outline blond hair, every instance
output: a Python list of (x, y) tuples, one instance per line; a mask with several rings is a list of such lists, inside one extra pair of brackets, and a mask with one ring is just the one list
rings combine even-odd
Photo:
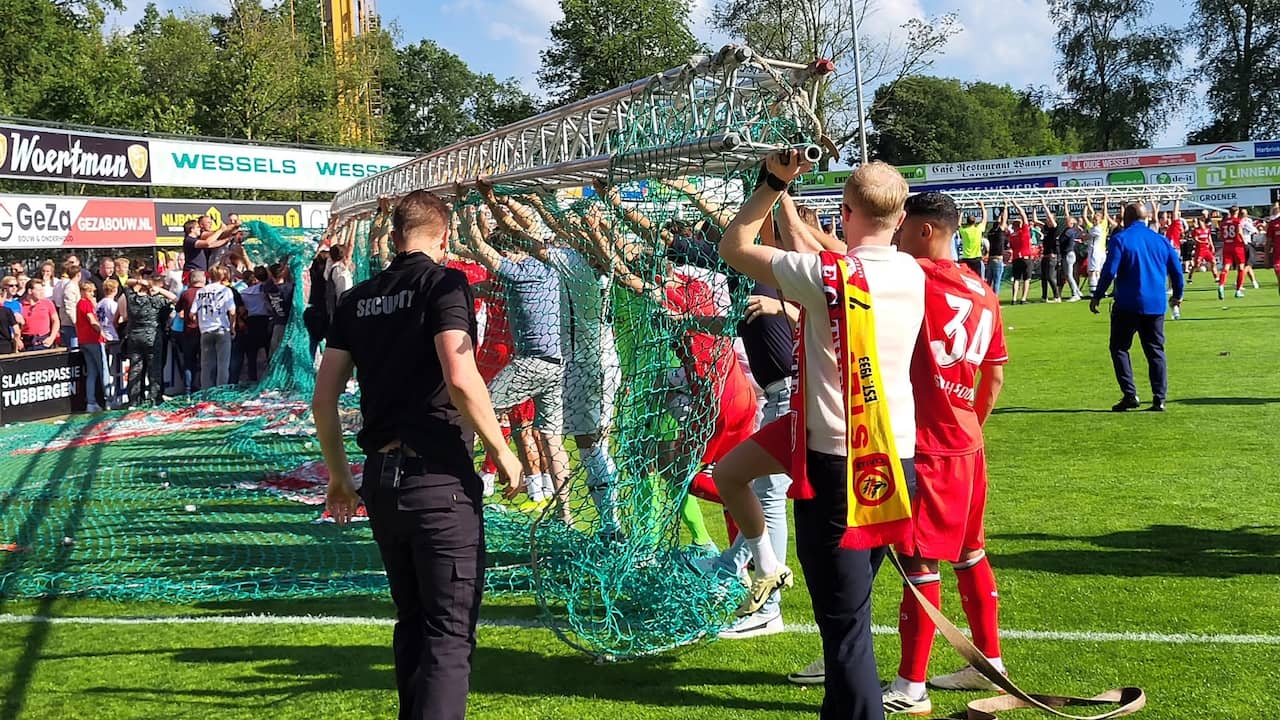
[(119, 282), (113, 278), (109, 278), (103, 282), (103, 293), (104, 297), (109, 296), (114, 296), (117, 292), (119, 288)]
[(901, 215), (909, 189), (905, 180), (897, 169), (881, 161), (874, 161), (861, 166), (847, 177), (843, 190), (843, 201), (850, 211), (858, 211), (874, 224), (883, 230), (893, 228)]
[(83, 295), (94, 295), (96, 298), (97, 289), (96, 285), (93, 283), (88, 281), (79, 283), (79, 287)]

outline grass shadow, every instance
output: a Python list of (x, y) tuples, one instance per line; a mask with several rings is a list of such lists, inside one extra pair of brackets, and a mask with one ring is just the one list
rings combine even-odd
[(1093, 536), (1076, 536), (1040, 533), (994, 535), (991, 539), (1025, 541), (1055, 545), (1089, 543), (1097, 550), (1073, 548), (1038, 549), (999, 554), (999, 567), (1038, 571), (1069, 575), (1105, 575), (1121, 577), (1157, 576), (1227, 578), (1245, 575), (1274, 575), (1280, 564), (1280, 526), (1244, 526), (1232, 529), (1213, 529), (1176, 525), (1153, 525), (1144, 529), (1119, 531)]

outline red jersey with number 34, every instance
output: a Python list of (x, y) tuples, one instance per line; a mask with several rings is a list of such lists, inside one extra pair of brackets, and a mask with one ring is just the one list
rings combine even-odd
[(1008, 359), (998, 297), (987, 284), (966, 267), (947, 260), (917, 259), (925, 275), (925, 310), (923, 327), (912, 358), (911, 376), (916, 405), (918, 452), (936, 455), (959, 455), (973, 452), (983, 447), (982, 429), (975, 408), (976, 380), (980, 367), (1004, 364)]

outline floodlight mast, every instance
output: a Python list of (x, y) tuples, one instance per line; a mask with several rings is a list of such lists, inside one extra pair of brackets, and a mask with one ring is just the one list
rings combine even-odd
[[(806, 65), (760, 57), (750, 47), (729, 45), (713, 55), (698, 55), (682, 66), (538, 115), (435, 151), (363, 180), (336, 195), (331, 208), (341, 222), (375, 210), (379, 196), (397, 197), (419, 188), (452, 197), (455, 183), (472, 184), (478, 176), (490, 176), (495, 184), (541, 189), (585, 186), (612, 174), (614, 180), (629, 181), (685, 174), (723, 174), (752, 165), (770, 153), (799, 145), (812, 157), (823, 131), (815, 112), (818, 84), (835, 66), (823, 59)], [(789, 118), (798, 130), (796, 137), (778, 138), (774, 118)]]

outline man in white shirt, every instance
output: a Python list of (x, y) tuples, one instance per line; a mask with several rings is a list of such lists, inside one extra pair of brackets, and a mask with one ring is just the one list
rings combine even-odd
[(201, 335), (201, 387), (205, 389), (229, 383), (229, 377), (232, 339), (234, 335), (236, 309), (232, 290), (223, 284), (227, 278), (227, 271), (221, 266), (214, 266), (207, 271), (208, 284), (198, 290), (195, 296), (195, 312)]
[[(849, 504), (845, 489), (848, 455), (846, 404), (832, 334), (820, 255), (785, 251), (754, 243), (775, 204), (789, 183), (809, 168), (794, 150), (766, 160), (767, 175), (725, 232), (719, 251), (729, 266), (760, 282), (779, 289), (786, 298), (805, 307), (805, 431), (807, 479), (814, 497), (795, 501), (796, 552), (803, 566), (822, 640), (827, 671), (821, 718), (879, 720), (884, 715), (872, 644), (870, 604), (871, 583), (883, 551), (841, 549)], [(841, 215), (851, 257), (856, 257), (864, 269), (875, 321), (875, 346), (895, 443), (908, 489), (914, 486), (915, 412), (909, 366), (924, 314), (924, 276), (917, 262), (892, 246), (892, 237), (904, 218), (903, 205), (909, 188), (893, 167), (878, 162), (862, 165), (845, 183)], [(744, 612), (751, 612), (757, 599), (762, 604), (771, 591), (789, 583), (791, 573), (772, 552), (760, 503), (748, 486), (752, 478), (764, 473), (788, 472), (792, 438), (789, 415), (765, 428), (727, 455), (716, 467), (715, 478), (726, 508), (731, 512), (755, 558), (757, 571)]]
[(1260, 232), (1258, 226), (1250, 216), (1248, 208), (1242, 208), (1239, 234), (1245, 253), (1246, 261), (1244, 265), (1244, 273), (1247, 280), (1251, 282), (1254, 289), (1259, 289), (1260, 286), (1253, 271), (1253, 258), (1255, 250), (1253, 239), (1256, 234)]

